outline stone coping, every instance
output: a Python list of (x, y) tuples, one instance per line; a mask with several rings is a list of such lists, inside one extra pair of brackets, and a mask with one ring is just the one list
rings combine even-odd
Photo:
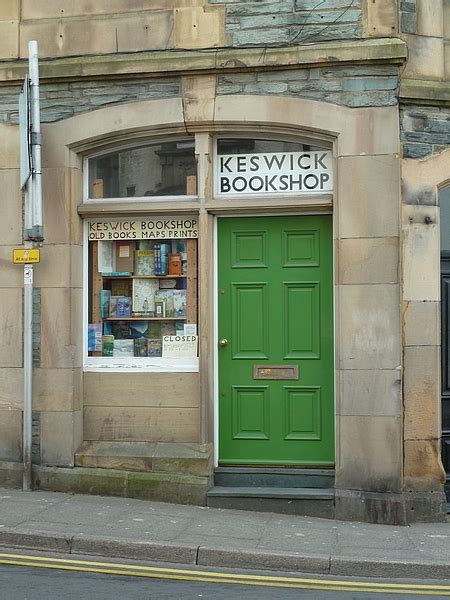
[(415, 102), (422, 104), (433, 104), (450, 106), (450, 82), (448, 81), (422, 80), (410, 79), (405, 79), (401, 81), (400, 92), (400, 98), (402, 101)]
[[(185, 74), (191, 75), (201, 73), (233, 72), (246, 70), (279, 69), (325, 65), (337, 65), (351, 62), (362, 63), (386, 63), (403, 64), (407, 57), (407, 44), (401, 40), (396, 38), (369, 39), (321, 43), (288, 47), (238, 48), (192, 50), (150, 51), (81, 57), (46, 59), (40, 60), (40, 75), (41, 81), (93, 79), (111, 77), (171, 76)], [(28, 68), (26, 59), (0, 62), (0, 84), (21, 83)]]

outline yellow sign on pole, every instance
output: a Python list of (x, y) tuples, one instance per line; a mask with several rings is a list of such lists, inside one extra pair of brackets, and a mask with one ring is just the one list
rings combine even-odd
[(13, 249), (13, 264), (21, 264), (40, 263), (40, 249), (36, 248), (34, 249)]

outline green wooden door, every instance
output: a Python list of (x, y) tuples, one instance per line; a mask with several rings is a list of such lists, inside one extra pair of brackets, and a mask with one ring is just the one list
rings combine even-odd
[[(220, 464), (298, 465), (330, 466), (334, 464), (333, 330), (332, 289), (332, 216), (320, 216), (257, 217), (251, 218), (220, 218), (218, 224), (219, 447)], [(283, 366), (298, 366), (298, 379), (272, 379), (279, 370), (270, 368)]]

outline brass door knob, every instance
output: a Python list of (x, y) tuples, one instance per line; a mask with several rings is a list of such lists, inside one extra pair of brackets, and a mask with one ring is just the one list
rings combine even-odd
[(224, 339), (221, 339), (219, 343), (221, 347), (224, 347), (228, 345), (228, 340), (226, 338), (222, 338)]

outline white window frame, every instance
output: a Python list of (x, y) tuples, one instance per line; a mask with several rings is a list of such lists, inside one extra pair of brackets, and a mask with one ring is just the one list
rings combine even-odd
[[(89, 161), (92, 159), (128, 149), (136, 149), (145, 147), (161, 141), (176, 141), (185, 139), (181, 136), (170, 136), (159, 141), (157, 137), (153, 140), (147, 140), (136, 143), (131, 142), (124, 144), (117, 145), (110, 149), (105, 149), (88, 155), (83, 158), (83, 204), (90, 205), (101, 205), (107, 203), (119, 204), (122, 203), (150, 203), (194, 201), (198, 200), (198, 193), (195, 195), (180, 195), (148, 196), (117, 197), (111, 198), (106, 197), (100, 198), (91, 198), (89, 195)], [(198, 191), (198, 164), (197, 166), (197, 193)], [(192, 137), (195, 150), (195, 136)]]
[[(137, 357), (120, 358), (114, 357), (96, 357), (88, 355), (88, 336), (89, 292), (89, 251), (88, 228), (89, 222), (93, 219), (86, 219), (83, 224), (83, 337), (82, 341), (83, 347), (83, 371), (88, 372), (104, 372), (108, 371), (123, 372), (199, 372), (199, 358), (183, 358)], [(118, 220), (127, 218), (122, 215), (116, 219)], [(95, 219), (96, 222), (101, 219)]]

